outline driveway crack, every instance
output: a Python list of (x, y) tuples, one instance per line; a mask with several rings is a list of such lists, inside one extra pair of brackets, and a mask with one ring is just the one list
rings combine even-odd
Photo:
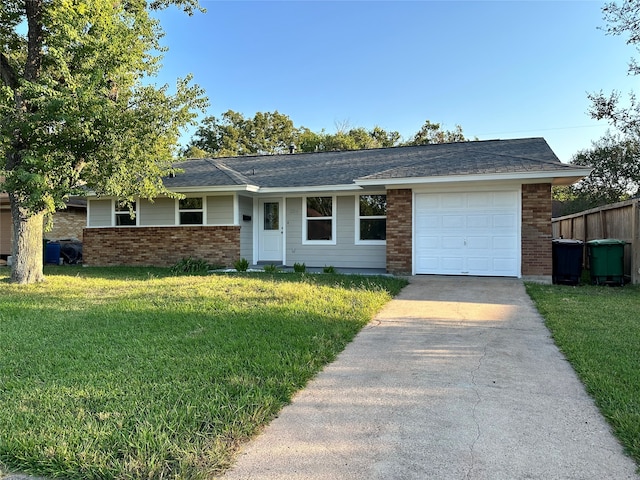
[(482, 366), (483, 362), (487, 355), (488, 343), (485, 343), (481, 355), (475, 368), (471, 370), (470, 374), (474, 392), (477, 397), (472, 409), (472, 418), (475, 424), (476, 430), (476, 435), (469, 447), (470, 453), (470, 462), (469, 467), (465, 475), (465, 480), (470, 480), (472, 477), (473, 471), (475, 467), (475, 447), (481, 436), (481, 430), (477, 415), (477, 409), (482, 400), (477, 386), (476, 375)]

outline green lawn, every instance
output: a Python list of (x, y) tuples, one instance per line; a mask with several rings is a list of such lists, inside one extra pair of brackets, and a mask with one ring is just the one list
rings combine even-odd
[(336, 356), (375, 312), (405, 285), (404, 280), (382, 277), (288, 274), (173, 276), (165, 269), (46, 268), (47, 282), (27, 287), (9, 284), (7, 270), (0, 270), (0, 464), (6, 469), (50, 477), (75, 479), (206, 478), (227, 468), (237, 446), (253, 435), (279, 411), (309, 379)]
[(572, 365), (603, 414), (607, 418), (626, 450), (640, 466), (640, 288), (633, 286), (618, 287), (586, 286), (573, 287), (565, 286), (548, 286), (528, 284), (527, 291), (544, 317), (556, 343)]

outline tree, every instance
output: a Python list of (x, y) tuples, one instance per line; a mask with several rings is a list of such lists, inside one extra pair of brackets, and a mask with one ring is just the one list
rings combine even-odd
[(158, 87), (149, 82), (157, 72), (163, 47), (158, 43), (163, 31), (149, 12), (175, 4), (190, 15), (199, 7), (196, 0), (91, 0), (2, 0), (0, 11), (0, 153), (2, 189), (9, 194), (14, 231), (12, 281), (22, 283), (42, 282), (42, 243), (44, 218), (64, 206), (64, 199), (86, 187), (101, 195), (112, 195), (130, 201), (136, 197), (151, 198), (163, 193), (171, 195), (163, 186), (161, 178), (170, 172), (180, 130), (195, 119), (194, 111), (207, 106), (201, 88), (191, 85), (191, 77), (178, 80), (175, 93), (171, 94), (167, 85)]
[(575, 185), (554, 189), (554, 199), (564, 204), (561, 214), (567, 214), (625, 200), (637, 195), (640, 187), (640, 144), (635, 137), (625, 137), (608, 132), (603, 138), (592, 143), (592, 148), (578, 152), (571, 160), (571, 164), (593, 168), (592, 173)]
[[(640, 105), (634, 93), (629, 93), (629, 105), (625, 107), (620, 104), (621, 94), (616, 90), (607, 95), (601, 91), (587, 95), (592, 103), (590, 111), (592, 118), (607, 120), (615, 127), (626, 134), (638, 135), (640, 131)], [(614, 2), (606, 4), (603, 10), (604, 18), (607, 23), (606, 32), (610, 35), (628, 35), (627, 44), (632, 45), (640, 52), (640, 2), (632, 1), (623, 1), (621, 6)], [(635, 59), (631, 59), (629, 66), (628, 73), (637, 76), (640, 72), (640, 66)]]
[(456, 125), (456, 129), (452, 131), (444, 130), (440, 124), (426, 120), (422, 127), (406, 145), (417, 145), (436, 144), (458, 142), (462, 142), (467, 141), (460, 125)]
[(253, 154), (273, 154), (289, 152), (289, 146), (294, 143), (298, 135), (298, 131), (289, 117), (278, 112), (257, 112), (253, 118), (246, 119), (241, 113), (229, 110), (219, 118), (212, 116), (205, 118), (202, 124), (197, 130), (191, 141), (190, 147), (196, 147), (201, 150), (209, 152), (215, 157), (238, 156)]
[(593, 167), (592, 173), (575, 185), (574, 190), (592, 199), (593, 203), (600, 205), (626, 200), (637, 194), (640, 184), (640, 145), (637, 139), (617, 136), (609, 133), (601, 139), (592, 143), (593, 148), (589, 150), (584, 150), (576, 154), (570, 163), (575, 165)]

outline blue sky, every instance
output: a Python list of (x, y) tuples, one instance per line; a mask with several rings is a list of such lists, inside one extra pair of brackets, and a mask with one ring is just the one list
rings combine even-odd
[[(480, 139), (544, 137), (563, 162), (604, 134), (609, 125), (589, 118), (587, 92), (619, 90), (628, 93), (639, 79), (627, 76), (627, 63), (636, 51), (621, 38), (608, 36), (601, 30), (603, 2), (591, 1), (446, 1), (385, 2), (381, 1), (231, 1), (203, 0), (207, 13), (189, 17), (173, 8), (158, 14), (166, 34), (163, 44), (169, 48), (157, 83), (175, 84), (175, 79), (193, 72), (195, 82), (205, 89), (211, 103), (208, 114), (217, 116), (230, 109), (251, 117), (257, 112), (278, 111), (291, 117), (295, 125), (334, 133), (337, 125), (371, 128), (377, 125), (410, 138), (427, 119), (452, 130), (459, 123), (467, 137)], [(184, 143), (192, 136), (187, 132)]]

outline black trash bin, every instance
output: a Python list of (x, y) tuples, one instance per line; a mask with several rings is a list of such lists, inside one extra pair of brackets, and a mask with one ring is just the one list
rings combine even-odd
[(577, 285), (580, 281), (582, 273), (583, 255), (584, 244), (581, 240), (567, 239), (556, 239), (552, 241), (552, 280), (554, 284), (562, 284)]

